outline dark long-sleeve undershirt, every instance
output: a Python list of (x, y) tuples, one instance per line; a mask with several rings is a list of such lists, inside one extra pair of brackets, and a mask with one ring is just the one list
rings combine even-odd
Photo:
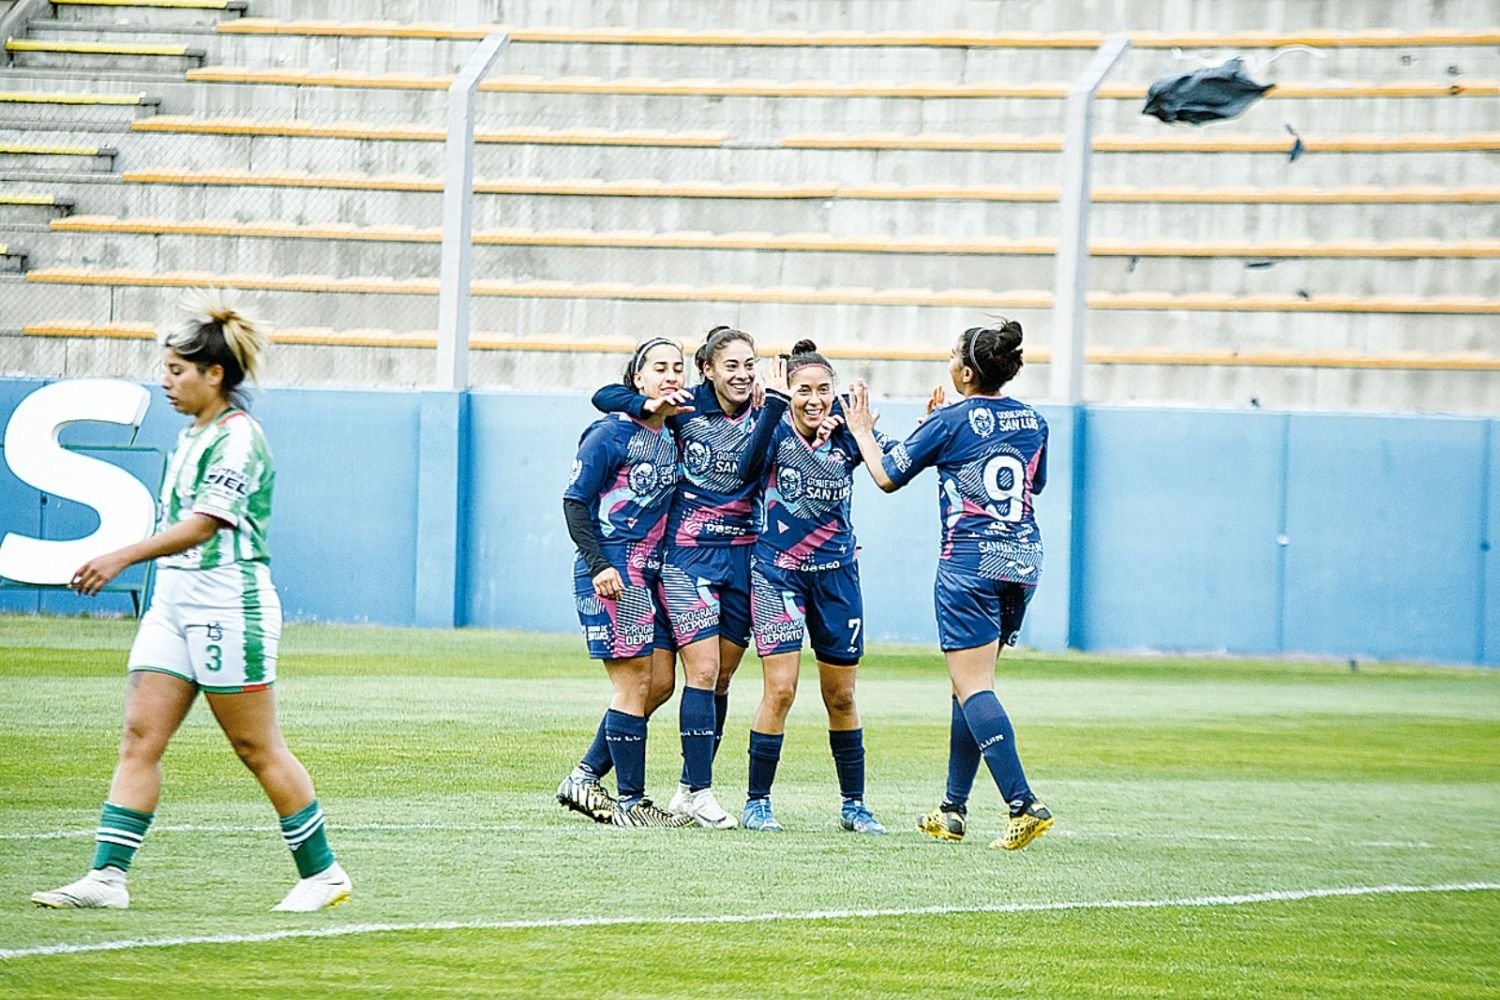
[(563, 501), (563, 512), (569, 536), (586, 563), (591, 577), (607, 569), (611, 568), (612, 564), (604, 554), (595, 532), (592, 515), (587, 505), (579, 500), (566, 497)]
[(754, 430), (741, 452), (738, 467), (739, 478), (746, 482), (757, 480), (764, 475), (771, 463), (771, 443), (776, 427), (781, 421), (789, 407), (789, 398), (774, 390), (768, 390)]

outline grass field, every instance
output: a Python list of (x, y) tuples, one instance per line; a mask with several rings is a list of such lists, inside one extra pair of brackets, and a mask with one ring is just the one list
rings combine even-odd
[[(936, 803), (945, 773), (948, 697), (941, 660), (933, 651), (877, 647), (864, 664), (859, 690), (869, 749), (869, 803), (892, 833), (863, 839), (837, 829), (837, 794), (815, 677), (807, 678), (790, 726), (774, 799), (787, 833), (618, 830), (593, 824), (554, 805), (554, 786), (584, 748), (606, 699), (606, 683), (572, 637), (293, 626), (284, 640), (279, 691), (286, 734), (315, 777), (336, 851), (356, 883), (349, 905), (310, 916), (268, 912), (296, 877), (267, 805), (200, 705), (170, 748), (158, 820), (131, 873), (131, 911), (34, 910), (26, 896), (77, 877), (91, 858), (93, 825), (114, 759), (131, 622), (0, 618), (0, 996), (381, 995), (720, 996), (1500, 996), (1500, 672), (1435, 668), (1006, 654), (1000, 686), (1033, 784), (1059, 818), (1054, 831), (1016, 855), (986, 849), (1000, 825), (998, 796), (982, 771), (964, 844), (936, 844), (912, 829), (914, 815)], [(726, 807), (743, 801), (746, 733), (761, 681), (753, 658), (738, 677), (716, 783)], [(649, 787), (661, 801), (670, 796), (677, 764), (675, 700), (652, 729)]]

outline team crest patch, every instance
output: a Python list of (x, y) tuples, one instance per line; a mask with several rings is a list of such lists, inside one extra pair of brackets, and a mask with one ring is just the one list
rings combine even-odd
[(645, 494), (655, 490), (657, 478), (655, 465), (650, 462), (642, 462), (632, 467), (629, 476), (629, 484), (632, 491), (637, 494)]
[(799, 500), (804, 492), (804, 480), (802, 475), (797, 469), (790, 467), (781, 467), (777, 474), (777, 488), (784, 498), (793, 501)]
[(976, 407), (969, 412), (968, 421), (973, 431), (981, 437), (986, 438), (995, 431), (995, 419), (993, 413), (985, 408)]
[(694, 475), (701, 475), (707, 472), (710, 466), (712, 455), (708, 446), (700, 441), (690, 441), (684, 449), (684, 464), (687, 470)]

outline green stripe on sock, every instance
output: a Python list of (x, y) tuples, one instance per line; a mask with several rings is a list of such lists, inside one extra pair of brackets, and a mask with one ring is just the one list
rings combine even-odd
[(96, 848), (92, 867), (96, 869), (106, 867), (115, 867), (127, 871), (139, 846), (113, 842), (119, 839), (144, 838), (154, 818), (154, 814), (141, 812), (106, 802), (103, 807), (96, 836)]

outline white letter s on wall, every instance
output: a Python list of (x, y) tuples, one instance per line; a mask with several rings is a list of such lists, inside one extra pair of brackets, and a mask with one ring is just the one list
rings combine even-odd
[(149, 491), (133, 476), (114, 465), (64, 449), (59, 442), (61, 427), (74, 421), (93, 420), (139, 427), (149, 406), (151, 394), (142, 386), (118, 380), (80, 379), (51, 383), (31, 393), (15, 407), (4, 435), (4, 457), (16, 477), (40, 491), (95, 508), (101, 518), (98, 530), (83, 538), (68, 540), (43, 540), (8, 532), (0, 541), (0, 577), (29, 584), (67, 585), (76, 567), (92, 558), (150, 536), (155, 524), (155, 503)]

